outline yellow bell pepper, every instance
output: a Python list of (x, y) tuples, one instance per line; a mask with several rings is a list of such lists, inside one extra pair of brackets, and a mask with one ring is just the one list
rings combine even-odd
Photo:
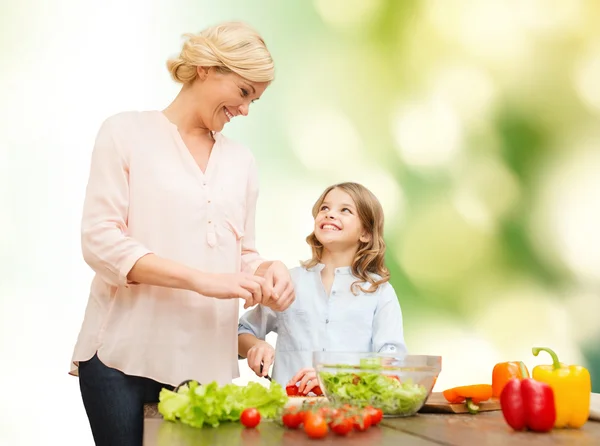
[(553, 365), (541, 365), (534, 367), (532, 373), (533, 379), (546, 383), (553, 389), (557, 414), (554, 428), (562, 428), (566, 427), (579, 428), (585, 424), (589, 417), (591, 390), (591, 378), (588, 370), (581, 366), (573, 365), (568, 366), (560, 363), (555, 352), (548, 348), (533, 348), (532, 352), (536, 357), (542, 351), (546, 351), (552, 356)]

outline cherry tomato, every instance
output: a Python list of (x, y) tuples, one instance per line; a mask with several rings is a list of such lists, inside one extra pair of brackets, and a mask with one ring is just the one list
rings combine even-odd
[(366, 409), (368, 412), (371, 418), (371, 425), (374, 426), (378, 425), (381, 421), (383, 417), (383, 413), (381, 409), (375, 408), (368, 406)]
[(322, 416), (317, 413), (307, 413), (304, 420), (304, 430), (310, 438), (322, 438), (326, 436), (329, 430), (327, 424), (325, 420)]
[(287, 411), (283, 414), (282, 419), (283, 424), (287, 427), (291, 429), (297, 429), (301, 425), (303, 421), (304, 413), (297, 410), (294, 409)]
[(372, 422), (370, 414), (365, 410), (363, 410), (353, 418), (353, 426), (356, 431), (363, 432), (370, 428)]
[(350, 418), (342, 416), (339, 416), (333, 420), (330, 425), (332, 431), (337, 435), (344, 436), (351, 432), (353, 428), (353, 420)]
[(257, 426), (260, 422), (261, 417), (259, 411), (254, 408), (247, 408), (242, 412), (240, 420), (243, 425), (248, 428), (253, 428)]
[(340, 415), (340, 411), (338, 409), (331, 407), (323, 407), (319, 411), (324, 418), (326, 418), (327, 423), (330, 423)]
[(291, 386), (286, 386), (286, 392), (288, 396), (297, 396), (299, 392), (298, 390), (298, 386), (294, 385), (289, 385)]

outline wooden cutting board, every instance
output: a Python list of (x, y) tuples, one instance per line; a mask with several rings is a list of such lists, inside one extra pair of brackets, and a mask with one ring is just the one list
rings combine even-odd
[(328, 401), (326, 397), (314, 397), (308, 396), (310, 397), (290, 397), (288, 398), (288, 402), (286, 403), (286, 407), (297, 407), (301, 406), (304, 401), (324, 402)]
[[(425, 404), (419, 412), (424, 413), (454, 413), (459, 414), (464, 413), (468, 413), (465, 403), (457, 404), (451, 404), (446, 401), (441, 392), (432, 392)], [(479, 404), (480, 411), (492, 411), (501, 410), (500, 403), (496, 397)]]

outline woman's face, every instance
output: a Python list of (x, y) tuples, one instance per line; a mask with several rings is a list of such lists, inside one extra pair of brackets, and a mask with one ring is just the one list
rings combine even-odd
[(223, 73), (214, 68), (208, 68), (198, 67), (198, 76), (192, 87), (198, 100), (197, 114), (204, 126), (210, 130), (220, 132), (229, 121), (239, 115), (247, 116), (250, 104), (260, 98), (269, 84), (268, 82), (253, 82), (245, 79), (235, 73)]

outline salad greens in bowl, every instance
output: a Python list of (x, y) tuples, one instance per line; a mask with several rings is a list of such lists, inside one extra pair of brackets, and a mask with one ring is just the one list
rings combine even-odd
[(313, 364), (317, 372), (321, 388), (328, 400), (340, 404), (348, 403), (357, 406), (371, 406), (382, 410), (385, 417), (403, 417), (415, 415), (426, 402), (441, 371), (441, 356), (407, 355), (399, 355), (380, 353), (336, 352), (318, 351), (313, 353)]

